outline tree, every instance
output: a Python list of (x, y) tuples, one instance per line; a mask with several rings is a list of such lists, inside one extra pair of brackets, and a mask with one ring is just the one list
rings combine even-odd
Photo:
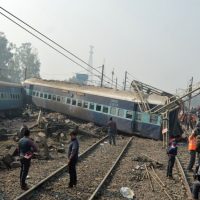
[(8, 42), (8, 41), (4, 34), (0, 32), (0, 80), (2, 81), (6, 81), (19, 83), (25, 79), (35, 77), (40, 77), (40, 61), (39, 61), (37, 52), (34, 48), (33, 50), (31, 43), (24, 43), (19, 47), (18, 48), (15, 44)]
[(22, 45), (17, 49), (16, 54), (16, 59), (19, 64), (22, 73), (21, 76), (21, 80), (27, 79), (30, 78), (35, 77), (39, 78), (40, 76), (40, 62), (38, 58), (38, 55), (35, 49), (33, 49), (31, 43), (22, 43)]
[(11, 81), (11, 82), (20, 83), (22, 78), (22, 69), (20, 67), (20, 60), (18, 55), (17, 52), (18, 49), (17, 49), (16, 45), (13, 45), (12, 43), (12, 50), (13, 56), (11, 60), (9, 61), (8, 66), (8, 74), (9, 72), (8, 76)]
[(8, 67), (9, 63), (11, 60), (13, 56), (12, 52), (11, 54), (12, 44), (9, 43), (4, 34), (5, 33), (0, 32), (0, 80), (3, 81), (10, 81)]

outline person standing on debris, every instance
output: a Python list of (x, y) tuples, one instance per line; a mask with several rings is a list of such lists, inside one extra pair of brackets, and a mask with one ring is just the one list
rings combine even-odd
[(177, 154), (177, 148), (178, 150), (177, 145), (177, 144), (175, 140), (173, 141), (172, 141), (170, 146), (167, 151), (168, 157), (169, 158), (168, 161), (167, 173), (167, 177), (172, 178), (173, 178), (172, 174), (173, 168), (175, 162), (175, 158)]
[(115, 138), (117, 133), (117, 129), (116, 122), (113, 121), (112, 118), (111, 116), (107, 124), (108, 130), (109, 143), (112, 144), (112, 142), (115, 146), (116, 144)]
[(77, 182), (76, 166), (78, 159), (79, 147), (79, 143), (76, 136), (77, 136), (77, 130), (75, 130), (70, 133), (71, 138), (71, 142), (69, 146), (68, 155), (68, 169), (70, 177), (70, 179), (68, 187), (71, 188), (74, 186), (76, 186)]
[(192, 172), (193, 171), (192, 169), (195, 163), (196, 158), (196, 154), (197, 140), (196, 142), (197, 132), (195, 131), (194, 130), (190, 136), (189, 136), (188, 140), (189, 144), (188, 145), (188, 149), (190, 153), (190, 159), (189, 164), (187, 168), (187, 170)]
[(26, 178), (28, 174), (31, 162), (31, 160), (33, 153), (37, 151), (37, 149), (35, 145), (31, 139), (29, 138), (30, 134), (30, 132), (27, 128), (24, 132), (24, 137), (20, 139), (19, 144), (19, 151), (21, 166), (20, 177), (20, 181), (21, 189), (26, 190), (28, 189), (28, 187), (26, 183)]
[(200, 184), (200, 169), (199, 164), (198, 164), (195, 170), (194, 176), (194, 180), (195, 180), (192, 187), (192, 195), (194, 200), (198, 200), (199, 198)]
[(20, 132), (18, 136), (20, 140), (24, 135), (26, 129), (27, 130), (28, 130), (28, 126), (24, 124), (23, 124), (20, 129)]

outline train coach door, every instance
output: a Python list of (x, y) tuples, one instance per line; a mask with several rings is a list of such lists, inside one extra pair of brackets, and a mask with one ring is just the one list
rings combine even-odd
[(25, 87), (26, 99), (25, 97), (26, 103), (28, 103), (28, 104), (32, 102), (33, 86), (34, 85), (26, 85)]
[(136, 115), (138, 115), (137, 108), (138, 110), (138, 105), (136, 104), (134, 104), (133, 109), (133, 115), (132, 119), (131, 126), (133, 132), (138, 132), (139, 131), (137, 121), (136, 120), (138, 116)]

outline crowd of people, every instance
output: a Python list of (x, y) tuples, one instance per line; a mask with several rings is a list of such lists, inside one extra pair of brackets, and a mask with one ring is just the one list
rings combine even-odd
[[(188, 142), (189, 160), (187, 169), (189, 173), (194, 173), (194, 182), (192, 188), (192, 192), (194, 200), (198, 200), (199, 196), (200, 188), (200, 122), (198, 122), (196, 126), (191, 129), (191, 133), (188, 138)], [(20, 130), (22, 137), (19, 141), (19, 151), (21, 166), (20, 177), (20, 181), (21, 189), (25, 190), (29, 189), (26, 183), (26, 178), (28, 174), (29, 169), (33, 152), (37, 151), (36, 145), (33, 142), (29, 137), (30, 135), (30, 131), (27, 126), (22, 126), (21, 131)], [(78, 130), (78, 126), (72, 131), (69, 133), (71, 141), (69, 145), (68, 152), (68, 170), (70, 178), (68, 185), (69, 188), (73, 188), (77, 183), (76, 165), (78, 160), (79, 148), (79, 143), (77, 138)], [(168, 157), (167, 176), (169, 179), (173, 179), (173, 169), (174, 165), (178, 151), (177, 143), (177, 139), (173, 138), (170, 142), (169, 146), (167, 150)], [(116, 145), (116, 141), (117, 127), (116, 123), (113, 120), (111, 116), (107, 124), (109, 142), (111, 146), (111, 144)], [(195, 163), (197, 156), (197, 164), (193, 170)]]
[[(194, 200), (198, 200), (199, 199), (200, 185), (200, 123), (199, 121), (196, 125), (189, 129), (191, 132), (191, 133), (188, 138), (188, 144), (189, 160), (187, 168), (188, 173), (193, 173), (194, 178), (194, 182), (191, 189), (192, 191), (193, 198)], [(177, 143), (178, 143), (177, 139), (172, 139), (167, 150), (168, 158), (167, 177), (170, 177), (168, 178), (173, 179), (173, 169), (175, 161), (175, 158), (178, 152), (178, 150)], [(195, 161), (197, 164), (195, 166)], [(196, 162), (196, 158), (197, 158), (197, 162)]]
[[(33, 153), (38, 151), (37, 147), (29, 137), (30, 135), (30, 131), (26, 125), (22, 125), (19, 136), (21, 138), (18, 145), (19, 147), (19, 153), (21, 165), (20, 176), (20, 181), (21, 189), (24, 190), (29, 190), (28, 186), (26, 182), (26, 178), (28, 174), (31, 163), (31, 158), (32, 160)], [(68, 184), (68, 188), (73, 188), (77, 183), (77, 179), (76, 166), (78, 161), (79, 147), (79, 142), (77, 138), (78, 131), (79, 131), (77, 126), (74, 130), (69, 133), (71, 142), (70, 142), (68, 150), (68, 162), (67, 166), (69, 174), (70, 179)], [(112, 118), (111, 116), (107, 124), (108, 134), (109, 141), (110, 145), (116, 145), (116, 139), (117, 129), (116, 122), (114, 122)]]

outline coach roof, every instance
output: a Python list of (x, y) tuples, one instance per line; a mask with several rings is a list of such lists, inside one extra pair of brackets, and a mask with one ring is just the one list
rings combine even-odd
[(0, 81), (0, 88), (7, 87), (22, 87), (22, 85), (21, 84), (13, 83), (8, 82)]
[[(124, 100), (134, 102), (140, 102), (140, 98), (139, 98), (138, 94), (133, 91), (123, 91), (110, 88), (101, 87), (95, 86), (85, 85), (81, 85), (73, 83), (51, 80), (46, 80), (34, 78), (30, 79), (28, 79), (23, 83), (37, 85), (39, 86), (43, 86), (60, 89), (67, 91), (72, 91), (80, 93), (90, 94), (94, 95), (107, 97), (115, 99)], [(152, 95), (145, 95), (144, 99), (145, 98), (147, 98), (148, 103), (153, 104), (160, 105), (164, 105), (168, 97), (164, 96), (160, 96), (155, 94), (150, 94)]]

